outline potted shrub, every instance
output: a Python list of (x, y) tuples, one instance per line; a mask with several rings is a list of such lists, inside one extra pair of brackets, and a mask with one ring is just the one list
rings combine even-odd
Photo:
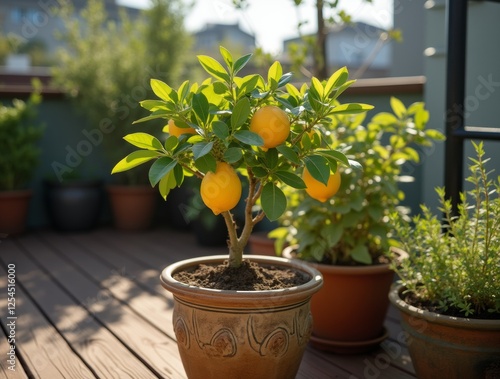
[(32, 195), (32, 190), (26, 188), (39, 161), (40, 151), (37, 144), (43, 134), (43, 127), (36, 119), (36, 107), (41, 101), (41, 84), (36, 79), (33, 83), (34, 90), (26, 102), (19, 99), (14, 99), (11, 105), (0, 104), (0, 173), (0, 229), (0, 233), (13, 234), (22, 233), (25, 229), (28, 212), (29, 202)]
[(45, 208), (52, 227), (60, 231), (87, 231), (95, 228), (98, 224), (102, 213), (104, 197), (102, 179), (85, 179), (74, 171), (71, 175), (67, 174), (65, 177), (55, 178), (44, 178), (43, 183)]
[[(299, 172), (305, 165), (317, 181), (327, 184), (339, 164), (351, 165), (344, 154), (328, 146), (316, 147), (299, 143), (310, 130), (322, 124), (329, 125), (333, 114), (365, 112), (373, 107), (362, 104), (338, 104), (336, 99), (353, 81), (348, 81), (348, 72), (344, 67), (322, 82), (315, 78), (299, 89), (290, 84), (291, 74), (283, 73), (281, 64), (275, 61), (268, 70), (266, 79), (257, 74), (238, 77), (238, 73), (251, 58), (251, 53), (235, 59), (225, 48), (221, 47), (222, 63), (211, 57), (199, 55), (198, 60), (211, 77), (200, 83), (185, 82), (177, 89), (155, 78), (150, 83), (158, 99), (141, 101), (141, 105), (152, 113), (138, 122), (159, 118), (171, 120), (169, 124), (185, 130), (178, 136), (170, 135), (163, 144), (153, 136), (143, 133), (128, 134), (124, 139), (139, 148), (116, 164), (112, 172), (127, 170), (154, 159), (148, 174), (152, 185), (157, 187), (165, 199), (171, 188), (180, 185), (186, 175), (201, 179), (200, 191), (203, 203), (215, 213), (223, 215), (227, 229), (228, 255), (181, 261), (165, 268), (161, 276), (163, 286), (173, 293), (175, 301), (173, 321), (180, 353), (188, 378), (215, 378), (226, 377), (249, 378), (290, 378), (295, 376), (311, 331), (309, 300), (322, 284), (321, 275), (313, 268), (299, 262), (277, 257), (242, 255), (253, 227), (265, 217), (275, 221), (287, 209), (286, 198), (281, 188), (285, 183), (299, 190), (306, 188)], [(244, 226), (237, 228), (233, 212), (240, 200), (242, 189), (240, 174), (249, 182), (244, 212)], [(261, 210), (256, 214), (252, 210), (259, 201)]]
[(407, 332), (409, 350), (417, 376), (422, 379), (439, 377), (460, 378), (497, 378), (500, 373), (500, 177), (493, 179), (487, 168), (483, 143), (474, 144), (478, 156), (471, 160), (469, 182), (472, 189), (461, 194), (458, 209), (454, 212), (451, 201), (445, 197), (445, 188), (437, 188), (437, 193), (443, 218), (439, 218), (426, 206), (422, 205), (422, 214), (413, 217), (412, 221), (393, 215), (393, 221), (400, 247), (408, 252), (410, 258), (394, 268), (402, 280), (391, 288), (390, 301), (401, 311), (403, 328)]
[(430, 146), (433, 140), (443, 138), (439, 132), (425, 129), (428, 113), (422, 102), (414, 103), (407, 108), (397, 98), (391, 98), (391, 104), (394, 114), (383, 112), (376, 115), (364, 126), (364, 115), (340, 115), (333, 118), (330, 134), (320, 130), (325, 138), (330, 138), (332, 146), (346, 152), (347, 156), (363, 165), (363, 171), (347, 167), (341, 169), (342, 174), (338, 191), (334, 197), (324, 199), (321, 192), (300, 193), (295, 191), (286, 192), (291, 206), (280, 221), (282, 226), (270, 234), (277, 239), (277, 251), (281, 251), (283, 244), (289, 244), (284, 253), (307, 262), (320, 271), (324, 278), (324, 286), (314, 298), (311, 305), (315, 322), (311, 341), (314, 347), (338, 353), (360, 353), (376, 347), (388, 334), (383, 325), (389, 303), (387, 297), (393, 277), (387, 257), (389, 251), (391, 226), (387, 218), (392, 211), (408, 212), (406, 208), (401, 206), (404, 195), (398, 184), (403, 181), (411, 181), (411, 177), (403, 175), (403, 163), (419, 161), (419, 155), (415, 147)]
[[(108, 161), (102, 163), (111, 167), (119, 159), (133, 150), (123, 143), (122, 137), (131, 131), (132, 122), (145, 114), (138, 104), (139, 99), (154, 95), (149, 87), (149, 78), (153, 75), (161, 75), (167, 78), (176, 78), (183, 67), (183, 55), (187, 45), (187, 35), (182, 24), (181, 7), (177, 1), (153, 0), (151, 8), (132, 18), (122, 11), (118, 20), (110, 21), (104, 0), (89, 0), (86, 8), (80, 11), (79, 17), (75, 17), (71, 5), (57, 7), (65, 26), (61, 38), (65, 43), (58, 56), (59, 65), (53, 70), (55, 81), (73, 100), (78, 110), (85, 114), (96, 133), (102, 136), (102, 142), (97, 143), (97, 148), (102, 149)], [(147, 166), (115, 177), (112, 183), (107, 184), (106, 191), (110, 199), (112, 218), (116, 228), (127, 230), (142, 230), (151, 227), (159, 195), (148, 185)], [(150, 124), (146, 131), (151, 134), (160, 135), (163, 124), (158, 122)], [(89, 54), (89, 51), (99, 51), (99, 54)]]

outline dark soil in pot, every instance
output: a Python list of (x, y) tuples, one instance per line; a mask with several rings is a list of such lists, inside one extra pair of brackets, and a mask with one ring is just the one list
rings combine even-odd
[(174, 278), (179, 281), (190, 285), (199, 287), (223, 290), (238, 290), (242, 291), (265, 290), (270, 290), (294, 287), (305, 283), (311, 279), (306, 273), (290, 268), (280, 268), (273, 266), (262, 266), (257, 263), (244, 260), (242, 264), (239, 268), (231, 268), (227, 264), (217, 265), (199, 265), (197, 269), (193, 271), (182, 271), (175, 274)]

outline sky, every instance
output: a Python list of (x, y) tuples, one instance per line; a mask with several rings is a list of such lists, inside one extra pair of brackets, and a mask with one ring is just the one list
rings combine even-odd
[[(181, 0), (186, 4), (194, 4), (187, 12), (185, 22), (186, 29), (191, 32), (195, 32), (201, 29), (208, 23), (238, 23), (242, 29), (256, 36), (257, 45), (267, 52), (276, 54), (282, 51), (282, 40), (297, 37), (297, 25), (299, 20), (307, 23), (303, 30), (306, 33), (316, 31), (316, 13), (315, 6), (316, 0), (306, 0), (300, 9), (300, 13), (298, 16), (292, 0), (249, 0), (250, 6), (245, 11), (235, 10), (230, 0)], [(382, 28), (391, 28), (393, 20), (392, 16), (393, 0), (373, 0), (371, 5), (362, 0), (339, 0), (339, 8), (345, 10), (352, 16), (354, 21), (363, 21)], [(149, 0), (118, 0), (120, 4), (141, 8), (148, 7)]]

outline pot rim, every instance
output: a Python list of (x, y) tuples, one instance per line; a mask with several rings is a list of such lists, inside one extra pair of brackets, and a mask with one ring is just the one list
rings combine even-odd
[(405, 288), (401, 282), (396, 282), (391, 287), (389, 294), (389, 300), (398, 310), (410, 316), (423, 319), (432, 323), (453, 327), (457, 327), (457, 323), (461, 328), (468, 329), (500, 330), (500, 321), (492, 319), (477, 319), (464, 317), (448, 316), (418, 308), (405, 302), (401, 297), (401, 295)]
[(266, 256), (260, 255), (244, 255), (243, 258), (254, 262), (295, 268), (310, 275), (311, 279), (302, 285), (281, 289), (252, 291), (211, 289), (207, 288), (192, 286), (175, 280), (172, 276), (176, 272), (201, 263), (206, 264), (220, 263), (227, 259), (228, 255), (213, 255), (187, 259), (176, 262), (166, 267), (162, 272), (160, 276), (160, 280), (163, 287), (177, 297), (193, 296), (193, 294), (206, 297), (208, 304), (218, 303), (228, 301), (234, 302), (238, 304), (249, 303), (254, 303), (256, 299), (269, 298), (278, 298), (295, 297), (299, 292), (304, 299), (307, 299), (320, 289), (323, 283), (323, 278), (321, 273), (314, 268), (297, 261), (279, 257)]
[[(387, 263), (367, 265), (350, 266), (342, 265), (333, 265), (321, 263), (305, 261), (298, 258), (293, 258), (292, 251), (297, 248), (298, 245), (291, 245), (284, 248), (282, 255), (288, 259), (290, 259), (304, 263), (317, 269), (322, 272), (334, 273), (336, 275), (353, 275), (357, 274), (364, 275), (385, 273), (391, 271), (391, 263)], [(390, 248), (400, 255), (401, 260), (408, 257), (408, 253), (403, 250), (396, 248)]]

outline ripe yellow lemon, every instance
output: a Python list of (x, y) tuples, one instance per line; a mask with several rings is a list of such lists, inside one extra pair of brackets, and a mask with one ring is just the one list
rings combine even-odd
[(335, 174), (331, 174), (326, 185), (315, 179), (309, 172), (305, 167), (302, 178), (307, 186), (306, 191), (311, 197), (322, 202), (326, 201), (337, 193), (341, 184), (341, 175), (339, 170), (336, 171)]
[(169, 134), (178, 137), (183, 134), (195, 134), (196, 132), (194, 128), (181, 128), (176, 125), (172, 119), (171, 118), (168, 122), (168, 130)]
[(200, 190), (202, 199), (205, 205), (213, 211), (213, 213), (217, 215), (224, 211), (228, 211), (235, 207), (241, 198), (242, 186), (240, 179), (232, 166), (224, 162), (217, 162), (216, 171), (207, 173), (202, 180)]
[(261, 136), (264, 141), (263, 147), (267, 149), (275, 147), (283, 143), (287, 138), (290, 132), (290, 121), (287, 115), (283, 110), (276, 106), (264, 106), (256, 111), (251, 120), (250, 127), (251, 131)]

